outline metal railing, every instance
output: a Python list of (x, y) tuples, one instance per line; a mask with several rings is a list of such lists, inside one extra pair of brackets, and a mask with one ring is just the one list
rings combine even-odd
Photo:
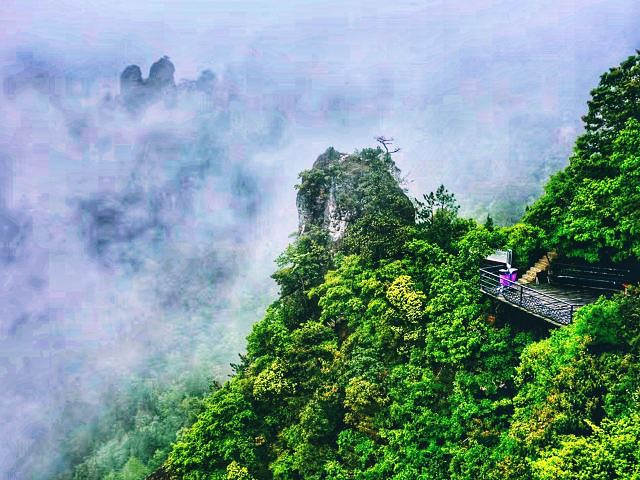
[(559, 325), (566, 325), (570, 324), (573, 318), (573, 314), (577, 306), (565, 301), (556, 298), (550, 295), (534, 289), (500, 277), (498, 271), (504, 267), (497, 266), (495, 267), (480, 268), (480, 287), (483, 292), (498, 299), (503, 299), (523, 309)]
[(568, 263), (556, 262), (551, 264), (549, 274), (555, 283), (559, 283), (613, 291), (622, 290), (624, 285), (631, 276), (631, 271), (622, 269), (602, 267), (589, 265), (580, 265)]

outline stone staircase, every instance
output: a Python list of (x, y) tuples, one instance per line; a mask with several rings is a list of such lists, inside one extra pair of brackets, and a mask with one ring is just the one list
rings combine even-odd
[(552, 262), (558, 255), (555, 250), (548, 252), (539, 259), (518, 281), (519, 284), (524, 284), (535, 283), (538, 273), (547, 271), (549, 268), (551, 260)]

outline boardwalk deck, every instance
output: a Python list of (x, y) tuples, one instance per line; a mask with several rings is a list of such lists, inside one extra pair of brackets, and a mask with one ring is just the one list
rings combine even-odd
[(594, 302), (602, 295), (606, 293), (600, 290), (570, 286), (560, 286), (547, 283), (542, 283), (540, 284), (530, 284), (529, 286), (535, 290), (539, 291), (572, 304), (575, 306), (583, 306)]

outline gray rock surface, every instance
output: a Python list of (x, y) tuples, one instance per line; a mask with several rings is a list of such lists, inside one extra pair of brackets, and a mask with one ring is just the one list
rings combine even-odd
[[(358, 153), (350, 154), (341, 153), (330, 147), (316, 159), (311, 170), (304, 172), (296, 201), (299, 221), (298, 234), (304, 234), (315, 227), (325, 230), (334, 243), (338, 243), (344, 236), (349, 225), (362, 216), (373, 200), (372, 185), (374, 181), (382, 181), (383, 188), (390, 190), (398, 201), (399, 210), (393, 213), (410, 221), (413, 217), (413, 208), (411, 202), (390, 172), (384, 172), (383, 179), (374, 179), (380, 172), (374, 174), (371, 164)], [(381, 150), (379, 155), (384, 155)]]

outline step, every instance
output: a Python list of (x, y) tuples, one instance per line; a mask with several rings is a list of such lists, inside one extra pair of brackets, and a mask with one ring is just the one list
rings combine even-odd
[(538, 273), (546, 271), (550, 268), (550, 263), (558, 256), (556, 251), (550, 251), (544, 256), (539, 259), (532, 267), (527, 270), (524, 274), (518, 281), (519, 284), (526, 284), (531, 283), (537, 280)]

